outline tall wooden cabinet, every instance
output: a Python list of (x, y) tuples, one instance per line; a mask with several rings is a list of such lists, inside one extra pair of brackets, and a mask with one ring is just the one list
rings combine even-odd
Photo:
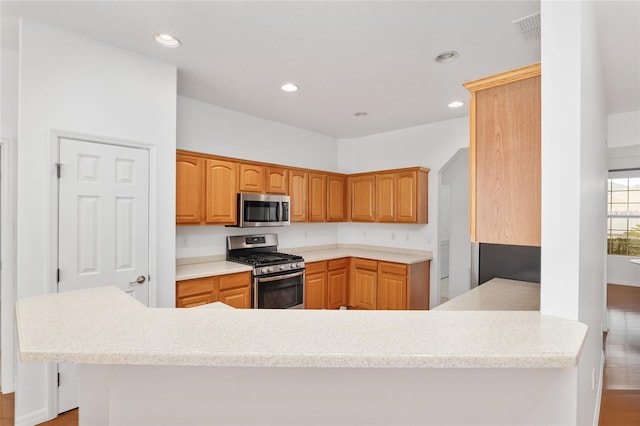
[(325, 174), (315, 173), (308, 173), (309, 184), (308, 197), (309, 197), (308, 208), (308, 218), (310, 222), (326, 222), (327, 200), (327, 188), (326, 190), (327, 177)]
[(308, 179), (308, 174), (306, 171), (296, 170), (289, 170), (289, 194), (291, 198), (290, 213), (290, 220), (293, 222), (307, 222), (308, 187), (307, 183)]
[(197, 224), (202, 221), (203, 211), (202, 207), (205, 196), (204, 174), (205, 160), (198, 157), (178, 154), (176, 157), (176, 224)]
[(236, 164), (232, 162), (208, 159), (206, 161), (205, 175), (206, 201), (205, 222), (209, 224), (236, 224)]
[(470, 231), (472, 242), (533, 246), (540, 246), (541, 218), (541, 73), (540, 64), (536, 64), (464, 84), (471, 93), (470, 116)]

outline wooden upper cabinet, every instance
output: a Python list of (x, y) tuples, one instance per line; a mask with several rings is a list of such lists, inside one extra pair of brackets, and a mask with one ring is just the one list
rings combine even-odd
[(385, 174), (376, 174), (376, 221), (381, 222), (396, 222), (396, 173), (387, 173)]
[(204, 189), (205, 185), (204, 180), (204, 159), (192, 156), (178, 154), (176, 157), (176, 224), (199, 224), (202, 220), (203, 209), (201, 208), (204, 198)]
[(238, 167), (239, 173), (239, 192), (246, 192), (265, 193), (265, 167), (252, 164), (239, 163)]
[(345, 222), (347, 217), (346, 210), (346, 193), (347, 195), (346, 186), (346, 177), (338, 175), (329, 175), (327, 178), (327, 221), (332, 222)]
[(276, 194), (288, 194), (289, 189), (288, 186), (288, 172), (285, 168), (277, 167), (266, 167), (266, 192)]
[(309, 173), (308, 178), (309, 184), (308, 201), (309, 199), (308, 209), (310, 222), (326, 222), (327, 213), (327, 177), (325, 174), (313, 173)]
[(206, 182), (206, 207), (205, 222), (212, 224), (236, 224), (236, 205), (237, 201), (236, 192), (236, 164), (232, 162), (209, 159), (207, 159), (205, 172)]
[(471, 239), (475, 242), (535, 246), (540, 246), (541, 222), (541, 90), (540, 63), (464, 84), (472, 94), (470, 108), (470, 227)]
[(307, 213), (307, 204), (308, 202), (307, 198), (308, 190), (307, 180), (308, 173), (300, 170), (289, 170), (289, 196), (291, 197), (290, 214), (290, 220), (293, 222), (305, 222), (308, 220)]
[(428, 223), (428, 169), (418, 168), (420, 169), (398, 171), (395, 175), (395, 204), (396, 222), (409, 223)]
[(351, 199), (350, 217), (352, 221), (369, 222), (375, 222), (375, 200), (376, 196), (375, 187), (375, 174), (368, 174), (366, 175), (360, 175), (349, 177), (349, 183)]

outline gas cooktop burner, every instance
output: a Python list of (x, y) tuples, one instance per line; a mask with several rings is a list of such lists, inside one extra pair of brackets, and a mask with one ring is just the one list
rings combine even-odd
[(301, 262), (304, 260), (301, 256), (275, 252), (253, 252), (255, 253), (234, 254), (229, 254), (227, 260), (248, 264), (255, 266), (262, 266), (275, 265), (283, 263), (297, 262)]

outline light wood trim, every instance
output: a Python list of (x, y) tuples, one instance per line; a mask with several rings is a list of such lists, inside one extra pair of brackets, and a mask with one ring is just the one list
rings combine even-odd
[(470, 108), (470, 142), (469, 165), (470, 169), (469, 178), (469, 206), (470, 210), (469, 221), (469, 228), (470, 238), (472, 242), (477, 242), (476, 227), (476, 213), (477, 209), (476, 204), (477, 191), (476, 190), (477, 140), (476, 130), (477, 126), (476, 119), (477, 112), (476, 107), (476, 92), (471, 93)]
[(511, 70), (480, 79), (464, 83), (463, 85), (469, 92), (475, 92), (510, 83), (541, 75), (541, 64), (539, 63), (534, 64)]

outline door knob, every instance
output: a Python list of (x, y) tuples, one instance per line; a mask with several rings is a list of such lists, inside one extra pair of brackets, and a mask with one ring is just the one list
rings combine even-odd
[(143, 275), (139, 275), (135, 281), (131, 282), (128, 283), (132, 285), (135, 284), (141, 284), (145, 282), (146, 281), (146, 277)]

